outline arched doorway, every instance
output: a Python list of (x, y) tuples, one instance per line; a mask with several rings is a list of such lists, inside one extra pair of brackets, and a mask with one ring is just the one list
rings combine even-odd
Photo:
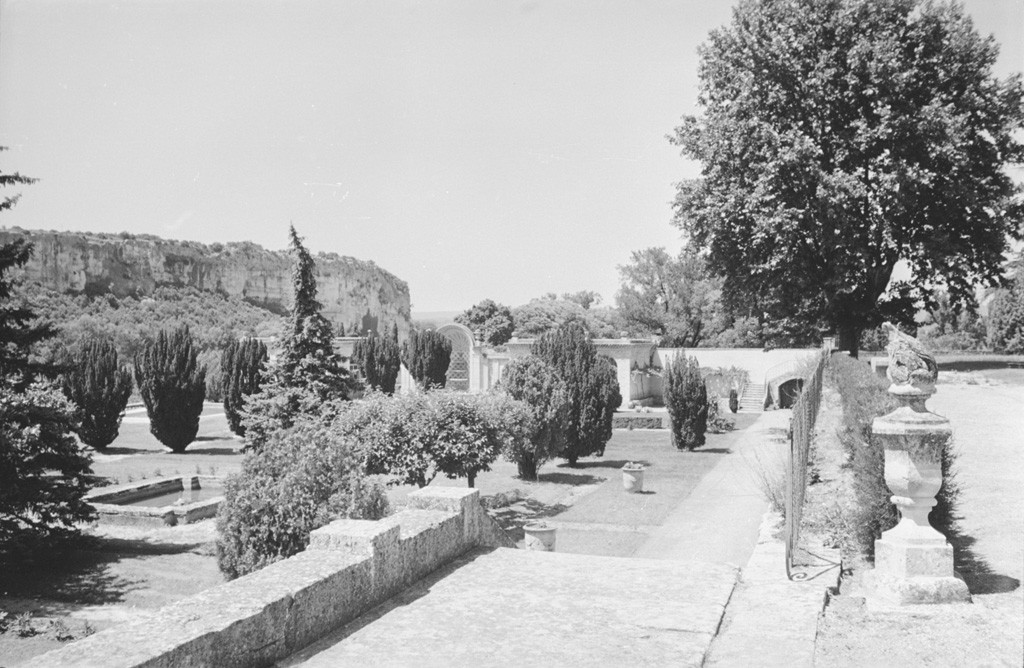
[(473, 343), (472, 334), (466, 327), (456, 324), (442, 326), (436, 331), (449, 339), (452, 345), (452, 349), (450, 361), (446, 376), (446, 388), (458, 391), (470, 391), (470, 357)]
[(795, 404), (800, 395), (804, 381), (800, 378), (793, 378), (782, 383), (778, 388), (779, 408), (792, 408)]

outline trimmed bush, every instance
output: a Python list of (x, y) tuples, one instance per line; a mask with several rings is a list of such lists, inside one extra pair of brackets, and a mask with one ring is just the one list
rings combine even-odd
[(377, 389), (386, 394), (394, 394), (401, 363), (397, 329), (393, 329), (391, 334), (381, 337), (371, 332), (368, 337), (356, 342), (352, 357), (352, 366), (359, 371), (365, 385), (369, 389)]
[(413, 484), (423, 488), (441, 472), (450, 478), (466, 477), (471, 487), (478, 473), (487, 470), (503, 449), (516, 447), (518, 441), (526, 438), (529, 418), (526, 406), (504, 395), (475, 395), (437, 391), (424, 393), (401, 394), (390, 397), (378, 392), (372, 392), (350, 408), (338, 419), (336, 427), (359, 444), (364, 453), (367, 473), (390, 475), (396, 484)]
[(240, 436), (245, 436), (245, 428), (243, 423), (245, 400), (260, 391), (262, 376), (268, 357), (266, 345), (254, 338), (246, 338), (239, 341), (234, 341), (222, 352), (220, 366), (223, 391), (223, 404), (229, 427), (232, 432)]
[(552, 367), (536, 356), (529, 355), (510, 362), (503, 371), (499, 387), (514, 399), (524, 402), (529, 408), (530, 417), (527, 438), (515, 442), (501, 454), (508, 460), (517, 464), (519, 477), (526, 480), (537, 480), (537, 471), (544, 463), (558, 455), (565, 446), (569, 411), (567, 387)]
[(362, 455), (356, 443), (342, 434), (327, 420), (305, 419), (290, 429), (275, 432), (268, 437), (268, 447), (246, 454), (240, 474), (229, 477), (217, 520), (218, 533), (217, 552), (218, 566), (230, 578), (236, 578), (302, 551), (308, 545), (310, 532), (338, 518), (378, 519), (388, 514), (389, 506), (383, 486), (366, 478), (362, 471)]
[(734, 414), (738, 412), (739, 404), (738, 391), (735, 389), (731, 389), (729, 392), (729, 410)]
[(82, 442), (100, 451), (114, 441), (118, 435), (122, 416), (132, 389), (131, 371), (121, 367), (115, 346), (108, 340), (92, 339), (85, 342), (68, 361), (68, 369), (61, 379), (61, 387), (66, 397), (77, 406), (76, 414), (79, 421), (77, 432)]
[(707, 412), (707, 431), (711, 433), (722, 433), (730, 431), (734, 428), (734, 421), (728, 417), (721, 414), (719, 401), (717, 397), (712, 397), (708, 399)]
[(551, 365), (566, 386), (568, 398), (568, 428), (566, 432), (566, 444), (561, 454), (574, 467), (580, 457), (603, 453), (605, 445), (611, 436), (611, 416), (621, 401), (616, 374), (605, 361), (599, 361), (596, 349), (583, 324), (572, 321), (542, 335), (533, 345), (531, 353)]
[(196, 437), (205, 394), (205, 370), (198, 365), (196, 346), (186, 325), (169, 333), (165, 330), (160, 332), (155, 341), (148, 343), (135, 359), (135, 379), (149, 416), (151, 433), (162, 443), (176, 452), (183, 452)]
[(451, 343), (448, 338), (432, 330), (411, 332), (409, 340), (403, 345), (401, 359), (412, 376), (418, 384), (425, 389), (444, 388), (452, 350)]
[(705, 384), (701, 376), (699, 364), (694, 357), (678, 358), (673, 362), (666, 365), (664, 376), (665, 403), (671, 420), (671, 439), (674, 446), (679, 449), (691, 450), (704, 445), (707, 426), (708, 400)]

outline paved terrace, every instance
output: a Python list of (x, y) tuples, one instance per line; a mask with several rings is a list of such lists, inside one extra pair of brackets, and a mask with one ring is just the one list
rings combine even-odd
[[(602, 537), (617, 532), (642, 537), (630, 558), (581, 554), (528, 552), (503, 548), (472, 552), (433, 574), (358, 619), (285, 660), (278, 666), (395, 665), (439, 666), (462, 665), (659, 665), (700, 666), (710, 658), (712, 644), (741, 576), (741, 569), (755, 552), (765, 505), (750, 470), (754, 451), (776, 451), (789, 419), (789, 410), (766, 413), (740, 435), (685, 499), (675, 499), (675, 506), (645, 516), (640, 527), (635, 513), (621, 517), (618, 525), (593, 516), (623, 496), (620, 480), (610, 480), (567, 511), (547, 520), (567, 536), (566, 547), (575, 551), (588, 547), (587, 533)], [(815, 619), (822, 600), (822, 587), (815, 586), (815, 592), (799, 601), (804, 609), (803, 630), (797, 618), (787, 615), (786, 625), (797, 631), (785, 650), (801, 649), (788, 665), (808, 665), (813, 649)], [(749, 665), (764, 655), (738, 622), (734, 641), (730, 632), (715, 641), (715, 665)], [(645, 482), (645, 489), (659, 490), (656, 467)], [(773, 577), (785, 582), (781, 554), (771, 558), (778, 561)]]

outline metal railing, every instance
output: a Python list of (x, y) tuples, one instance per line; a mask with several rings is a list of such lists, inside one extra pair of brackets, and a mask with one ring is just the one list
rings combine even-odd
[(811, 375), (805, 379), (801, 394), (793, 408), (790, 435), (790, 455), (786, 469), (785, 526), (784, 533), (786, 549), (786, 568), (787, 576), (790, 580), (807, 578), (805, 573), (795, 573), (793, 558), (799, 542), (803, 507), (808, 481), (808, 464), (810, 447), (821, 401), (824, 368), (830, 351), (821, 351)]

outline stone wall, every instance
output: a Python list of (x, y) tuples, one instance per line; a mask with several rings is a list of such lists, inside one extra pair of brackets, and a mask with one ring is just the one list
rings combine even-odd
[(272, 665), (353, 619), (475, 546), (514, 546), (513, 542), (493, 523), (480, 504), (478, 490), (440, 487), (421, 489), (409, 495), (410, 507), (380, 521), (338, 520), (312, 533), (309, 547), (304, 552), (161, 609), (156, 615), (112, 628), (35, 658), (29, 665), (58, 668), (65, 666), (102, 666), (106, 668), (195, 666), (240, 667)]

